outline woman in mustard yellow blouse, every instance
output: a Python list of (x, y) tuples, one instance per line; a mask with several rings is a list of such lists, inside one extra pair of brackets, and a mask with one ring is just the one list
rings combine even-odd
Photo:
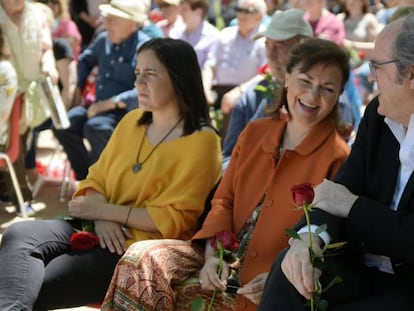
[[(140, 108), (127, 114), (118, 125), (100, 158), (90, 169), (87, 178), (82, 181), (69, 204), (69, 213), (77, 219), (72, 221), (58, 220), (40, 220), (17, 223), (9, 227), (4, 233), (0, 250), (0, 261), (2, 265), (0, 272), (0, 311), (14, 307), (20, 310), (41, 310), (83, 305), (102, 301), (117, 262), (129, 244), (136, 241), (158, 238), (189, 239), (194, 233), (208, 194), (220, 178), (221, 154), (219, 137), (211, 126), (196, 55), (191, 46), (183, 41), (170, 39), (154, 39), (143, 44), (138, 52), (135, 83), (138, 94)], [(70, 237), (80, 226), (79, 218), (92, 221), (100, 244), (88, 250), (72, 251)]]

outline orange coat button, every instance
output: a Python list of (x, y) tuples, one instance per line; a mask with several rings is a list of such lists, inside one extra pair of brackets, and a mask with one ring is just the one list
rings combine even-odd
[(250, 257), (255, 258), (257, 256), (257, 252), (255, 250), (251, 250), (253, 251), (250, 251)]
[(266, 203), (266, 205), (270, 207), (271, 206), (273, 205), (273, 200), (267, 200)]
[(246, 308), (246, 302), (245, 301), (241, 301), (239, 305), (240, 305), (240, 308)]

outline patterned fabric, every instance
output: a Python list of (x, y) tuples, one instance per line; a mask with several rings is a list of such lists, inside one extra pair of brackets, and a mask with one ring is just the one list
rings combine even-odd
[[(104, 301), (102, 305), (102, 310), (144, 310), (148, 311), (191, 310), (191, 302), (200, 296), (209, 304), (213, 292), (201, 290), (198, 280), (198, 273), (204, 262), (204, 250), (186, 241), (168, 240), (160, 240), (144, 241), (133, 244), (127, 251), (118, 264)], [(217, 293), (214, 300), (213, 310), (232, 310), (234, 297)]]

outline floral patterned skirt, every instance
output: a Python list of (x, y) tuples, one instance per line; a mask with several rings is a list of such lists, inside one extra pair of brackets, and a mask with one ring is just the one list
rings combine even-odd
[[(135, 243), (130, 246), (117, 265), (101, 310), (143, 310), (147, 311), (192, 310), (191, 303), (200, 296), (204, 300), (207, 306), (210, 302), (213, 292), (202, 290), (198, 282), (198, 274), (204, 263), (204, 250), (187, 241), (173, 240), (149, 240)], [(229, 311), (234, 309), (234, 296), (219, 292), (215, 296), (211, 310), (220, 310)]]

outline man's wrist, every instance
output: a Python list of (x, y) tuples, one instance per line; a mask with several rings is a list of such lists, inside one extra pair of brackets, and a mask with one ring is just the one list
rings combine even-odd
[(123, 109), (125, 108), (125, 104), (120, 100), (120, 96), (118, 95), (111, 97), (111, 100), (114, 105), (114, 109)]

